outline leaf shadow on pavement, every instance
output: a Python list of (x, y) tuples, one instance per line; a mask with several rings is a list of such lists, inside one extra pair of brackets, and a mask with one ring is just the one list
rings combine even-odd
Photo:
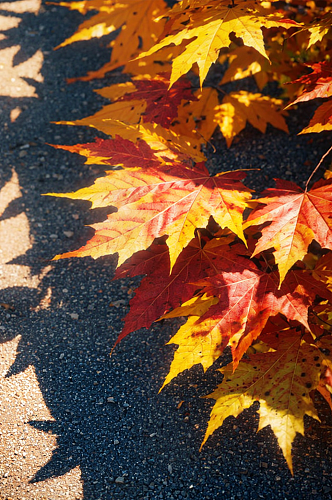
[[(213, 390), (220, 377), (210, 372), (203, 378), (199, 368), (193, 369), (191, 375), (184, 374), (158, 395), (172, 356), (172, 347), (163, 348), (177, 325), (170, 323), (160, 324), (146, 332), (134, 333), (119, 345), (111, 359), (109, 354), (120, 330), (130, 296), (128, 290), (135, 287), (136, 282), (112, 281), (116, 257), (106, 257), (95, 261), (84, 259), (50, 262), (54, 255), (78, 248), (91, 233), (85, 226), (93, 221), (93, 215), (87, 212), (88, 204), (41, 196), (45, 192), (67, 192), (88, 185), (102, 170), (94, 165), (84, 165), (81, 158), (49, 147), (47, 143), (70, 144), (90, 141), (97, 135), (95, 131), (55, 125), (53, 121), (74, 119), (90, 115), (99, 109), (103, 100), (92, 92), (101, 82), (66, 84), (65, 78), (83, 74), (102, 65), (108, 59), (107, 40), (93, 41), (53, 52), (53, 48), (74, 31), (81, 20), (80, 14), (44, 4), (38, 15), (29, 12), (20, 14), (21, 24), (5, 32), (6, 38), (0, 40), (0, 52), (16, 45), (21, 46), (12, 59), (14, 68), (31, 59), (40, 50), (43, 55), (42, 66), (34, 73), (43, 77), (18, 76), (35, 90), (36, 97), (0, 95), (0, 112), (2, 161), (0, 167), (0, 191), (12, 181), (14, 193), (0, 218), (2, 256), (13, 251), (12, 257), (1, 261), (2, 276), (0, 282), (0, 343), (4, 344), (20, 336), (17, 356), (6, 372), (6, 378), (10, 380), (33, 365), (44, 401), (53, 419), (27, 418), (25, 423), (37, 430), (56, 436), (56, 445), (49, 460), (30, 479), (31, 485), (65, 475), (76, 466), (80, 467), (84, 500), (111, 499), (199, 498), (213, 499), (246, 494), (246, 498), (271, 498), (271, 491), (290, 498), (310, 499), (314, 490), (318, 498), (326, 498), (332, 491), (331, 478), (321, 472), (332, 470), (330, 421), (326, 417), (325, 439), (313, 440), (309, 437), (298, 439), (295, 446), (295, 479), (291, 477), (270, 433), (265, 431), (255, 435), (257, 420), (254, 409), (246, 412), (235, 421), (231, 419), (198, 454), (212, 403), (198, 397)], [(243, 146), (241, 142), (230, 151), (223, 151), (215, 168), (227, 161), (237, 168), (237, 161), (248, 167), (241, 157)], [(4, 494), (19, 499), (15, 484), (6, 482), (0, 471), (0, 485)], [(249, 131), (247, 139), (255, 141), (257, 147), (265, 141), (257, 132)], [(310, 160), (311, 145), (300, 154)], [(318, 428), (315, 422), (311, 433), (314, 438)], [(64, 498), (62, 490), (56, 490), (57, 498)], [(252, 143), (252, 158), (258, 153)], [(108, 84), (116, 82), (111, 74)], [(68, 488), (69, 499), (75, 498)]]

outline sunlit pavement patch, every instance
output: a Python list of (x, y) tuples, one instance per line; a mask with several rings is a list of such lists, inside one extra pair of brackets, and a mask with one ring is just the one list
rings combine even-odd
[(29, 421), (33, 420), (44, 421), (55, 421), (46, 406), (40, 390), (34, 368), (30, 366), (21, 373), (5, 378), (10, 366), (15, 362), (20, 335), (12, 340), (0, 345), (0, 376), (1, 380), (0, 393), (0, 453), (1, 457), (0, 474), (0, 498), (11, 498), (15, 500), (42, 500), (51, 498), (55, 500), (66, 498), (74, 500), (83, 498), (83, 491), (79, 466), (64, 475), (38, 483), (30, 483), (34, 476), (51, 458), (53, 452), (57, 447), (55, 435), (42, 432), (29, 425)]
[[(31, 276), (29, 267), (10, 263), (17, 257), (24, 254), (32, 247), (30, 235), (29, 221), (25, 213), (22, 212), (18, 215), (0, 220), (0, 239), (1, 243), (0, 254), (0, 290), (10, 287), (14, 287), (25, 286), (31, 288), (37, 288), (45, 274), (50, 270), (50, 265), (45, 268), (41, 276)], [(19, 198), (21, 194), (18, 178), (14, 169), (12, 177), (4, 186), (0, 192), (0, 217), (5, 211), (10, 203)]]
[[(15, 338), (0, 345), (0, 498), (10, 498), (14, 500), (37, 500), (70, 498), (70, 500), (78, 500), (83, 498), (83, 488), (79, 466), (73, 469), (65, 475), (39, 482), (31, 483), (36, 473), (51, 460), (54, 451), (57, 447), (57, 436), (34, 428), (29, 422), (34, 421), (54, 421), (43, 399), (34, 367), (30, 365), (23, 371), (15, 375), (8, 376), (8, 372), (15, 361), (21, 336)], [(26, 253), (32, 246), (28, 219), (24, 211), (11, 217), (6, 217), (6, 210), (12, 202), (22, 196), (17, 174), (13, 168), (11, 179), (0, 190), (0, 224), (0, 290), (12, 287), (26, 287), (36, 290), (51, 266), (47, 266), (41, 274), (33, 276), (28, 266), (11, 263), (16, 258)], [(37, 309), (47, 309), (51, 291), (49, 289)], [(6, 326), (0, 325), (1, 333), (6, 333)]]

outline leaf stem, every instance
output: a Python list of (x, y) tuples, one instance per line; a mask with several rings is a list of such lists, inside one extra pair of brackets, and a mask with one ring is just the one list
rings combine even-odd
[(327, 152), (323, 155), (315, 169), (314, 169), (306, 183), (305, 192), (307, 191), (308, 185), (311, 180), (313, 176), (321, 165), (323, 161), (328, 155), (331, 151), (332, 149), (332, 145)]
[(332, 327), (332, 324), (326, 321), (319, 317), (319, 316), (316, 312), (312, 310), (311, 312), (313, 313), (313, 314), (317, 319), (330, 327)]
[(219, 92), (224, 94), (225, 96), (227, 93), (217, 85), (213, 84), (210, 85), (210, 86), (215, 89)]

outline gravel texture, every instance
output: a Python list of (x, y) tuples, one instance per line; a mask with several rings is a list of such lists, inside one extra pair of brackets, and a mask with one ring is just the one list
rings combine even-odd
[[(57, 125), (52, 122), (82, 118), (96, 112), (105, 101), (92, 90), (106, 85), (98, 81), (66, 85), (66, 78), (81, 75), (100, 66), (108, 60), (107, 44), (111, 38), (77, 44), (55, 51), (54, 47), (75, 31), (82, 18), (79, 13), (44, 3), (39, 10), (38, 0), (0, 3), (0, 43), (0, 66), (5, 59), (7, 85), (0, 85), (1, 162), (0, 167), (0, 337), (1, 341), (0, 442), (0, 498), (17, 500), (68, 499), (98, 500), (119, 499), (137, 500), (226, 499), (327, 499), (332, 497), (332, 420), (323, 401), (319, 405), (322, 424), (306, 419), (306, 435), (297, 437), (294, 444), (294, 477), (290, 474), (272, 433), (268, 428), (256, 433), (258, 421), (254, 406), (236, 419), (231, 418), (208, 441), (200, 453), (199, 449), (213, 402), (200, 398), (212, 390), (221, 379), (216, 371), (210, 370), (204, 375), (199, 367), (182, 374), (158, 395), (159, 389), (171, 363), (173, 347), (164, 345), (176, 331), (176, 323), (169, 321), (130, 335), (116, 349), (111, 359), (109, 353), (122, 327), (122, 320), (137, 280), (112, 280), (117, 257), (107, 257), (94, 261), (88, 258), (49, 262), (54, 255), (78, 248), (92, 232), (86, 225), (102, 218), (104, 211), (87, 212), (88, 203), (40, 196), (48, 192), (68, 192), (90, 184), (103, 171), (99, 166), (84, 165), (82, 157), (51, 148), (48, 144), (72, 144), (90, 141), (99, 133), (91, 129)], [(312, 105), (304, 105), (299, 112), (289, 115), (290, 136), (269, 127), (265, 136), (249, 126), (228, 151), (221, 136), (216, 135), (217, 153), (208, 148), (211, 172), (242, 168), (262, 168), (248, 176), (250, 185), (259, 191), (272, 184), (272, 177), (282, 177), (303, 184), (329, 145), (329, 136), (296, 136), (312, 114)], [(105, 84), (122, 81), (124, 77), (118, 73), (109, 76)]]

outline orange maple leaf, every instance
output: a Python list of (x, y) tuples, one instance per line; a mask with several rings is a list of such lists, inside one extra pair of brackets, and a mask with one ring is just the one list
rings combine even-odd
[(222, 104), (214, 108), (214, 112), (213, 120), (219, 127), (226, 140), (227, 146), (230, 147), (234, 137), (238, 134), (245, 128), (247, 121), (252, 125), (263, 133), (265, 133), (268, 122), (274, 126), (288, 133), (288, 128), (284, 118), (279, 110), (282, 104), (282, 100), (269, 97), (258, 93), (254, 94), (246, 91), (232, 92), (224, 97)]
[(245, 226), (259, 225), (270, 222), (268, 226), (261, 230), (262, 236), (258, 241), (253, 256), (267, 249), (274, 248), (275, 261), (278, 265), (281, 284), (288, 271), (296, 262), (304, 257), (310, 244), (314, 238), (323, 248), (332, 249), (332, 179), (317, 181), (310, 191), (304, 191), (294, 183), (282, 180), (276, 180), (276, 188), (268, 189), (261, 194), (266, 195), (256, 201), (265, 205), (262, 209), (260, 205), (250, 214)]
[[(123, 171), (111, 171), (99, 183), (101, 190), (96, 198), (94, 186), (91, 191), (95, 198), (93, 207), (113, 205), (119, 208), (118, 212), (109, 215), (106, 221), (92, 225), (96, 232), (93, 238), (83, 248), (54, 258), (93, 256), (94, 258), (113, 253), (119, 252), (119, 265), (137, 251), (147, 249), (152, 243), (154, 239), (167, 234), (168, 238), (167, 243), (170, 250), (171, 268), (182, 250), (193, 239), (196, 228), (207, 226), (211, 214), (222, 228), (227, 227), (244, 240), (242, 225), (242, 214), (252, 193), (239, 181), (246, 175), (240, 171), (227, 172), (211, 177), (203, 162), (191, 168), (186, 165), (162, 165), (157, 169), (153, 168), (141, 169), (129, 168)], [(69, 198), (90, 199), (89, 187), (78, 193), (60, 194)]]

